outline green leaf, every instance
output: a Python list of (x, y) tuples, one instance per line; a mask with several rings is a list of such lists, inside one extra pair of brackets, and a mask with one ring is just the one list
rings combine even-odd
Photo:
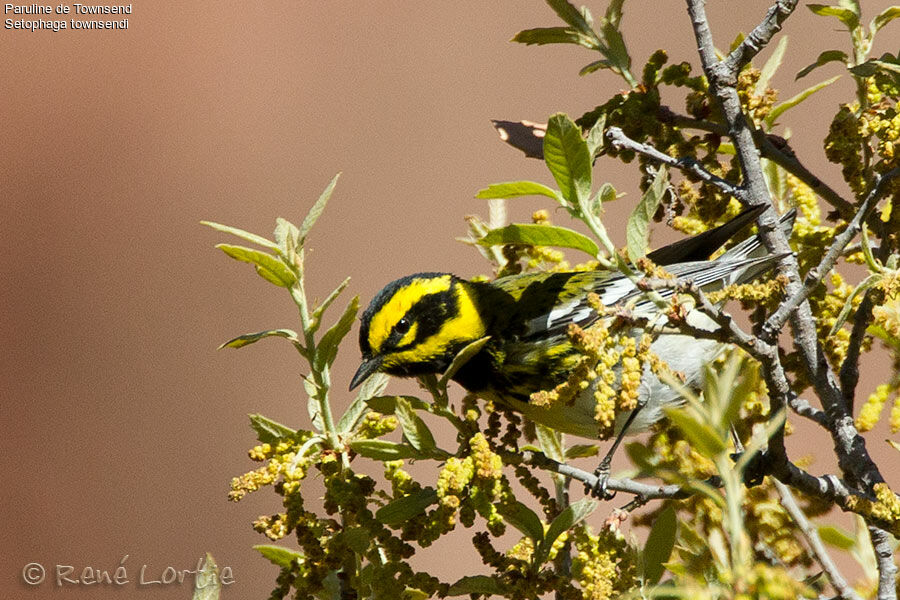
[(253, 264), (258, 274), (268, 281), (281, 287), (290, 287), (296, 280), (296, 276), (285, 264), (275, 257), (267, 253), (246, 247), (226, 244), (219, 244), (215, 247), (220, 249), (227, 255), (237, 260)]
[(562, 202), (557, 191), (540, 183), (529, 181), (516, 181), (491, 184), (486, 188), (478, 191), (475, 198), (484, 199), (503, 199), (519, 197), (541, 195)]
[(565, 454), (565, 458), (568, 459), (583, 458), (597, 456), (599, 452), (599, 446), (591, 444), (576, 444), (566, 449)]
[(840, 78), (840, 75), (838, 75), (807, 88), (789, 99), (775, 106), (765, 118), (766, 124), (771, 128), (775, 123), (777, 118), (783, 113), (789, 109), (797, 105), (813, 94), (826, 87)]
[(879, 69), (891, 73), (896, 74), (900, 73), (900, 63), (896, 58), (889, 54), (885, 54), (879, 59), (873, 59), (848, 69), (855, 75), (861, 77), (868, 77), (874, 75)]
[(629, 217), (626, 228), (626, 236), (629, 259), (634, 262), (646, 255), (649, 245), (649, 233), (650, 223), (659, 206), (668, 187), (668, 173), (665, 166), (660, 166), (651, 184), (643, 195), (641, 200)]
[(490, 336), (487, 336), (470, 343), (457, 353), (450, 365), (442, 375), (438, 382), (439, 387), (445, 387), (456, 373), (473, 357), (479, 352), (490, 339)]
[(406, 521), (424, 513), (427, 508), (438, 501), (437, 493), (433, 488), (428, 487), (393, 500), (378, 510), (375, 514), (377, 520), (386, 525), (399, 525)]
[(800, 70), (795, 77), (796, 80), (806, 76), (813, 70), (830, 62), (837, 62), (846, 63), (849, 59), (847, 54), (840, 50), (829, 50), (821, 53), (815, 62)]
[(316, 368), (320, 370), (332, 364), (336, 356), (338, 349), (340, 343), (350, 330), (354, 322), (359, 306), (359, 297), (355, 296), (348, 305), (343, 314), (338, 321), (327, 330), (318, 343), (315, 354), (315, 358)]
[(612, 64), (620, 71), (627, 71), (631, 65), (631, 60), (621, 33), (617, 27), (611, 23), (607, 22), (602, 25), (601, 30), (602, 35), (606, 44), (606, 50), (605, 54)]
[(281, 254), (286, 257), (290, 257), (295, 256), (297, 248), (299, 247), (299, 230), (294, 224), (282, 218), (277, 218), (273, 236)]
[(562, 444), (561, 433), (554, 429), (540, 424), (535, 424), (535, 433), (541, 447), (541, 452), (550, 458), (558, 462), (563, 462), (565, 458), (565, 452)]
[(581, 130), (566, 114), (558, 113), (550, 117), (543, 143), (544, 159), (566, 201), (573, 206), (578, 206), (580, 199), (587, 199), (590, 193), (592, 177), (591, 170), (591, 155), (586, 142), (582, 136)]
[(756, 84), (755, 93), (759, 95), (763, 94), (768, 86), (771, 79), (781, 64), (786, 51), (788, 40), (788, 36), (782, 36), (773, 52), (761, 70), (760, 76)]
[(643, 575), (642, 579), (645, 586), (653, 586), (659, 582), (665, 570), (664, 564), (668, 561), (675, 543), (677, 528), (676, 514), (672, 506), (667, 506), (662, 512), (657, 515), (651, 528), (642, 554), (643, 562)]
[(472, 576), (465, 576), (450, 586), (447, 596), (477, 595), (492, 596), (490, 595), (506, 596), (506, 586), (498, 580), (493, 577), (484, 575), (476, 575)]
[(653, 452), (643, 444), (639, 442), (626, 443), (624, 449), (631, 462), (640, 469), (645, 471), (651, 469), (656, 458)]
[(317, 331), (321, 324), (321, 319), (324, 313), (343, 291), (349, 283), (351, 278), (347, 277), (342, 283), (338, 285), (320, 305), (314, 309), (311, 318), (310, 330), (313, 332)]
[(400, 424), (405, 438), (411, 446), (417, 450), (424, 452), (428, 452), (436, 448), (436, 443), (432, 433), (426, 424), (415, 412), (412, 407), (410, 402), (403, 397), (397, 397), (397, 402), (395, 412)]
[(425, 458), (425, 456), (418, 452), (411, 446), (383, 440), (375, 439), (368, 440), (356, 440), (349, 443), (350, 448), (358, 454), (370, 459), (384, 461), (413, 458)]
[(505, 227), (489, 231), (478, 243), (483, 246), (490, 246), (504, 244), (522, 244), (538, 246), (550, 246), (570, 248), (580, 250), (595, 258), (600, 250), (593, 240), (573, 230), (558, 226), (531, 224), (512, 224)]
[(256, 545), (252, 548), (257, 550), (262, 556), (277, 566), (284, 569), (290, 569), (296, 564), (302, 563), (305, 559), (303, 554), (295, 550), (273, 545)]
[(896, 450), (900, 451), (900, 443), (897, 442), (892, 440), (885, 440), (890, 446)]
[(228, 226), (213, 222), (207, 221), (200, 221), (201, 224), (208, 226), (216, 230), (234, 235), (252, 243), (262, 246), (277, 253), (280, 251), (277, 244), (261, 236), (234, 227)]
[(428, 410), (428, 404), (417, 397), (411, 396), (395, 396), (375, 396), (366, 400), (367, 405), (374, 410), (385, 415), (391, 415), (395, 414), (398, 402), (401, 399), (409, 404), (414, 410)]
[(870, 29), (873, 34), (876, 33), (888, 23), (896, 18), (900, 17), (900, 6), (893, 5), (887, 8), (877, 15), (870, 24)]
[[(586, 138), (586, 142), (590, 156), (595, 157), (602, 148), (604, 143), (605, 128), (606, 122), (606, 114), (602, 114), (591, 127)], [(611, 187), (609, 183), (605, 183), (602, 185)], [(598, 192), (599, 197), (600, 192)]]
[(605, 13), (605, 19), (610, 23), (616, 27), (619, 27), (623, 13), (623, 7), (625, 0), (611, 0)]
[(836, 6), (831, 6), (819, 4), (808, 4), (807, 7), (814, 13), (821, 16), (834, 16), (851, 30), (855, 29), (859, 24), (859, 13), (849, 9)]
[(726, 451), (726, 445), (719, 435), (709, 425), (699, 422), (682, 409), (665, 409), (666, 414), (685, 435), (693, 447), (704, 456), (711, 459)]
[(195, 576), (195, 582), (192, 600), (219, 600), (221, 591), (221, 581), (219, 577), (219, 569), (214, 559), (210, 553), (207, 553), (203, 564)]
[(232, 339), (220, 345), (218, 349), (229, 348), (240, 348), (254, 343), (266, 337), (280, 337), (285, 338), (295, 343), (299, 343), (296, 332), (289, 329), (273, 329), (271, 330), (266, 330), (254, 333), (245, 334)]
[(546, 561), (553, 544), (559, 536), (581, 522), (596, 509), (598, 503), (590, 498), (584, 498), (566, 507), (550, 524), (541, 543), (536, 548), (534, 558), (534, 565), (541, 565)]
[(374, 395), (379, 394), (383, 391), (389, 381), (389, 377), (382, 373), (377, 373), (365, 379), (357, 395), (351, 404), (340, 418), (337, 425), (338, 433), (349, 433), (356, 427), (362, 416), (366, 413), (369, 408), (368, 402)]
[(586, 65), (579, 70), (579, 76), (584, 76), (599, 70), (604, 69), (609, 69), (614, 68), (612, 64), (609, 60), (604, 59), (593, 61)]
[(537, 548), (544, 536), (543, 524), (538, 515), (522, 502), (514, 501), (512, 502), (497, 505), (498, 512), (503, 516), (504, 520), (532, 540)]
[(529, 45), (541, 45), (565, 43), (578, 45), (592, 49), (596, 48), (596, 45), (591, 38), (569, 27), (548, 27), (546, 28), (535, 28), (523, 30), (517, 33), (512, 39), (512, 41)]
[(276, 444), (282, 440), (289, 439), (296, 439), (297, 431), (277, 422), (267, 418), (260, 414), (255, 413), (249, 415), (251, 425), (252, 429), (256, 432), (258, 441), (262, 443)]
[(582, 13), (576, 7), (566, 0), (546, 0), (547, 3), (562, 20), (577, 30), (584, 32), (588, 32), (592, 31), (590, 25), (585, 19)]
[(819, 536), (823, 542), (846, 552), (855, 546), (856, 540), (848, 533), (837, 527), (829, 525), (818, 526), (818, 532)]
[(307, 215), (304, 219), (299, 229), (298, 236), (298, 246), (303, 244), (311, 229), (322, 213), (327, 203), (330, 198), (341, 173), (337, 173), (311, 208)]
[(878, 273), (872, 273), (859, 283), (845, 302), (835, 322), (828, 335), (829, 337), (835, 335), (836, 333), (844, 323), (853, 307), (853, 302), (856, 297), (878, 284), (884, 277)]

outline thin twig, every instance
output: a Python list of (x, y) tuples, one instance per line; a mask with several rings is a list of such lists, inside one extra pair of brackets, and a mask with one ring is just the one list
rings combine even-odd
[(845, 248), (859, 233), (869, 213), (874, 209), (885, 190), (887, 182), (900, 173), (900, 166), (877, 177), (875, 185), (859, 206), (854, 216), (844, 231), (836, 236), (828, 250), (817, 265), (806, 274), (802, 287), (786, 299), (775, 312), (771, 315), (763, 326), (762, 334), (765, 339), (771, 340), (781, 329), (790, 316), (793, 310), (806, 300), (811, 292), (818, 286), (843, 254)]
[(774, 34), (780, 31), (782, 24), (791, 14), (798, 4), (798, 0), (778, 0), (768, 11), (765, 17), (728, 56), (723, 62), (726, 67), (734, 73), (738, 72), (756, 56), (770, 41)]
[(614, 147), (633, 151), (649, 157), (656, 161), (674, 168), (693, 174), (702, 181), (717, 187), (725, 193), (745, 202), (745, 194), (741, 187), (711, 173), (704, 168), (692, 157), (685, 157), (677, 159), (662, 152), (650, 145), (638, 142), (625, 135), (620, 127), (609, 127), (606, 132), (606, 136)]
[(789, 487), (775, 479), (774, 484), (781, 498), (782, 506), (786, 509), (805, 537), (809, 546), (832, 585), (842, 599), (847, 600), (862, 600), (853, 588), (847, 583), (828, 553), (821, 539), (815, 526), (813, 526), (798, 505)]

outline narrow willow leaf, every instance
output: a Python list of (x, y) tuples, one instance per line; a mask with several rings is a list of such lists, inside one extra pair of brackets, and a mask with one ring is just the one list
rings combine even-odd
[(214, 559), (210, 553), (207, 553), (203, 564), (195, 576), (194, 592), (191, 600), (219, 600), (221, 592), (222, 583), (219, 577), (219, 569)]
[(311, 319), (310, 329), (313, 333), (318, 330), (321, 324), (321, 319), (324, 313), (344, 290), (349, 283), (351, 278), (347, 277), (342, 283), (338, 285), (320, 305), (314, 309)]
[(295, 343), (299, 342), (296, 331), (288, 329), (273, 329), (254, 333), (245, 334), (232, 339), (220, 345), (218, 349), (231, 348), (240, 348), (254, 343), (267, 337), (280, 337), (285, 338)]
[(870, 24), (870, 29), (873, 34), (877, 32), (888, 23), (896, 18), (900, 17), (900, 6), (895, 5), (887, 8), (875, 17)]
[(534, 565), (540, 565), (546, 561), (553, 544), (559, 536), (581, 522), (596, 509), (598, 503), (590, 498), (584, 498), (566, 507), (549, 525), (542, 541), (536, 548), (534, 560)]
[(424, 513), (427, 508), (439, 501), (436, 491), (430, 486), (410, 494), (393, 500), (378, 510), (375, 514), (375, 518), (380, 522), (386, 525), (399, 525), (406, 521)]
[(484, 575), (476, 575), (472, 576), (466, 576), (451, 585), (447, 593), (448, 596), (476, 595), (491, 596), (506, 596), (506, 586), (501, 582), (493, 577)]
[(726, 446), (721, 437), (708, 425), (700, 422), (692, 417), (685, 411), (681, 409), (665, 409), (666, 414), (685, 435), (693, 447), (705, 457), (712, 459), (726, 451)]
[(302, 380), (304, 388), (307, 394), (307, 408), (309, 417), (315, 429), (319, 431), (324, 431), (324, 423), (319, 399), (320, 389), (313, 380), (311, 376), (304, 376)]
[(837, 62), (846, 63), (848, 59), (848, 55), (844, 52), (839, 50), (829, 50), (821, 53), (815, 62), (800, 70), (795, 77), (796, 80), (806, 76), (815, 69), (830, 62)]
[(335, 359), (340, 343), (350, 330), (355, 320), (359, 305), (359, 297), (355, 296), (348, 305), (339, 320), (327, 330), (318, 343), (315, 354), (315, 360), (317, 368), (321, 369), (331, 365)]
[(590, 25), (586, 20), (583, 15), (576, 7), (566, 0), (546, 0), (547, 3), (562, 20), (577, 30), (587, 33), (592, 31)]
[(548, 457), (558, 462), (563, 462), (565, 459), (565, 451), (562, 444), (561, 435), (558, 431), (548, 427), (539, 424), (535, 424), (536, 437), (540, 443), (542, 453)]
[(498, 511), (504, 519), (504, 520), (533, 541), (536, 547), (538, 547), (544, 536), (543, 524), (538, 515), (526, 505), (517, 501), (511, 503), (497, 505)]
[(370, 459), (384, 461), (414, 458), (426, 458), (426, 456), (418, 452), (411, 446), (383, 440), (375, 439), (370, 439), (366, 440), (358, 440), (350, 442), (349, 447), (358, 454)]
[(818, 526), (818, 532), (819, 536), (823, 542), (841, 550), (847, 551), (854, 547), (856, 540), (848, 533), (837, 527), (829, 525)]
[(600, 250), (593, 240), (573, 230), (557, 226), (530, 224), (512, 224), (503, 228), (492, 230), (477, 243), (483, 246), (490, 246), (504, 244), (524, 244), (538, 246), (550, 246), (570, 248), (580, 250), (595, 258)]
[(882, 275), (877, 273), (872, 273), (859, 283), (845, 302), (835, 322), (828, 335), (829, 337), (835, 335), (838, 330), (844, 324), (850, 313), (853, 307), (853, 301), (858, 296), (879, 283), (882, 279)]
[(220, 249), (227, 255), (237, 260), (253, 264), (258, 274), (268, 281), (281, 287), (290, 287), (296, 280), (296, 276), (286, 265), (277, 258), (265, 252), (245, 247), (226, 244), (219, 244), (215, 247)]
[(395, 412), (401, 426), (406, 441), (415, 449), (424, 452), (428, 452), (436, 448), (436, 443), (432, 433), (423, 420), (416, 414), (411, 405), (404, 397), (398, 397)]
[(589, 457), (597, 456), (599, 452), (599, 446), (591, 444), (577, 444), (566, 448), (565, 455), (566, 459), (584, 458)]
[[(589, 153), (591, 157), (595, 157), (602, 148), (604, 143), (605, 128), (606, 122), (606, 114), (601, 115), (590, 129), (587, 136), (586, 141)], [(610, 186), (606, 182), (603, 186)]]
[(602, 25), (601, 32), (605, 42), (606, 48), (605, 54), (612, 64), (621, 72), (625, 72), (629, 70), (631, 65), (631, 59), (621, 33), (617, 26), (607, 22)]
[(277, 218), (273, 237), (283, 256), (289, 257), (293, 255), (299, 245), (299, 231), (297, 227), (285, 219), (281, 218)]
[(781, 37), (773, 52), (761, 70), (760, 76), (756, 84), (755, 93), (762, 96), (768, 86), (772, 77), (780, 66), (783, 60), (786, 51), (788, 40), (786, 35)]
[(579, 70), (579, 75), (584, 76), (599, 70), (604, 69), (609, 69), (613, 67), (612, 63), (606, 59), (602, 59), (600, 60), (594, 61), (586, 65)]
[(646, 255), (649, 245), (649, 239), (650, 223), (660, 204), (668, 186), (668, 173), (666, 167), (660, 166), (651, 184), (643, 195), (641, 200), (629, 217), (626, 228), (626, 236), (629, 259), (633, 262)]
[(366, 400), (367, 405), (374, 410), (385, 415), (391, 415), (395, 413), (398, 402), (402, 400), (407, 403), (415, 410), (428, 410), (428, 404), (417, 397), (411, 396), (398, 396), (375, 396)]
[(330, 198), (341, 173), (337, 173), (311, 208), (309, 212), (302, 222), (297, 235), (298, 245), (302, 245), (309, 233), (311, 229), (322, 213), (327, 203)]
[(873, 75), (879, 70), (887, 71), (896, 74), (900, 73), (900, 62), (890, 55), (886, 55), (878, 59), (873, 59), (849, 69), (853, 74), (862, 77), (868, 77)]
[(304, 555), (297, 551), (279, 546), (271, 545), (256, 545), (252, 548), (257, 550), (262, 556), (277, 566), (284, 569), (290, 569), (297, 564), (302, 563), (305, 559)]
[(675, 543), (677, 528), (676, 514), (671, 504), (655, 517), (653, 525), (650, 531), (642, 554), (643, 580), (644, 585), (653, 586), (659, 582), (665, 570), (664, 564), (669, 560)]
[(605, 13), (605, 19), (610, 23), (616, 27), (619, 27), (623, 13), (623, 7), (625, 0), (611, 0)]
[(439, 387), (445, 387), (456, 373), (472, 358), (479, 352), (490, 339), (490, 336), (486, 336), (468, 344), (456, 355), (450, 365), (438, 381)]
[(362, 417), (369, 409), (369, 401), (372, 397), (382, 393), (386, 386), (389, 380), (388, 376), (382, 373), (376, 373), (365, 380), (361, 386), (357, 396), (339, 420), (337, 425), (339, 433), (348, 433), (355, 429)]
[(582, 136), (581, 130), (566, 114), (558, 113), (550, 117), (543, 143), (544, 159), (566, 201), (573, 206), (578, 206), (580, 199), (588, 199), (591, 187), (591, 156), (586, 142)]
[(523, 30), (519, 32), (513, 37), (511, 41), (528, 45), (541, 45), (565, 43), (579, 45), (589, 48), (595, 48), (590, 38), (569, 27), (548, 27), (546, 28), (535, 28)]
[(859, 24), (859, 17), (858, 12), (845, 8), (835, 6), (831, 6), (819, 4), (807, 4), (807, 7), (814, 13), (821, 16), (834, 16), (851, 30), (855, 29)]
[(528, 196), (542, 195), (560, 202), (561, 200), (557, 191), (543, 184), (530, 181), (516, 181), (491, 184), (486, 188), (478, 191), (475, 198), (484, 199), (501, 199)]
[(810, 87), (806, 89), (787, 100), (775, 106), (765, 118), (766, 123), (770, 128), (775, 124), (778, 117), (787, 110), (797, 105), (813, 94), (823, 89), (840, 78), (840, 74)]
[(654, 462), (655, 456), (652, 451), (643, 444), (639, 442), (626, 443), (624, 449), (631, 462), (640, 469), (645, 471), (651, 468)]
[(892, 440), (886, 440), (887, 443), (896, 450), (900, 451), (900, 443), (897, 442)]
[(213, 222), (207, 221), (200, 221), (201, 224), (222, 232), (231, 234), (250, 242), (276, 252), (280, 251), (277, 244), (261, 236), (234, 227), (228, 226)]
[(252, 429), (256, 432), (258, 441), (274, 445), (283, 440), (288, 439), (296, 439), (297, 431), (262, 415), (254, 413), (247, 416), (249, 416)]

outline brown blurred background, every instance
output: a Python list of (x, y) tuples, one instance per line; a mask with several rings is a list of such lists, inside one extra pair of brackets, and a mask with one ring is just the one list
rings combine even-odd
[[(190, 585), (136, 585), (143, 564), (147, 579), (156, 579), (167, 566), (190, 570), (207, 550), (234, 573), (225, 598), (267, 597), (278, 570), (250, 548), (267, 540), (250, 529), (252, 518), (281, 509), (276, 496), (268, 489), (233, 505), (226, 500), (230, 478), (255, 466), (245, 454), (254, 441), (246, 415), (255, 411), (294, 426), (308, 426), (296, 353), (278, 339), (239, 351), (215, 351), (218, 344), (241, 333), (274, 327), (298, 328), (290, 298), (212, 248), (219, 241), (234, 241), (197, 224), (205, 218), (269, 235), (277, 215), (299, 221), (335, 172), (345, 173), (309, 242), (309, 293), (320, 298), (348, 274), (364, 304), (390, 278), (421, 270), (450, 270), (468, 277), (488, 270), (476, 252), (453, 240), (465, 232), (464, 215), (487, 211), (473, 193), (490, 183), (518, 179), (552, 180), (542, 165), (499, 143), (489, 118), (545, 120), (555, 110), (578, 116), (624, 86), (607, 71), (580, 78), (577, 70), (595, 57), (578, 47), (528, 47), (507, 42), (519, 29), (559, 24), (543, 2), (333, 3), (277, 0), (263, 3), (195, 1), (179, 3), (136, 2), (126, 31), (0, 31), (2, 250), (2, 446), (3, 476), (0, 593), (4, 598), (65, 597), (124, 598), (139, 589), (148, 598), (190, 598)], [(652, 50), (668, 47), (672, 61), (697, 61), (683, 2), (628, 1), (623, 26), (637, 72)], [(837, 24), (800, 8), (784, 29), (791, 39), (785, 64), (774, 81), (784, 98), (841, 70), (834, 64), (797, 83), (792, 76), (825, 49), (849, 47)], [(838, 103), (852, 98), (852, 83), (845, 77), (788, 118), (794, 147), (807, 165), (842, 191), (838, 168), (825, 162), (820, 143)], [(768, 1), (710, 0), (708, 7), (718, 45), (726, 48), (737, 32), (750, 30), (768, 8)], [(114, 571), (125, 555), (129, 585), (55, 588), (51, 569), (58, 564)], [(455, 561), (447, 561), (447, 547), (423, 552), (420, 566), (448, 579), (480, 570), (465, 531)], [(610, 207), (609, 222), (622, 217), (638, 198), (635, 168), (602, 159), (594, 175), (629, 195)], [(355, 341), (345, 345), (335, 365), (335, 403), (349, 401), (344, 389), (358, 361)], [(25, 586), (20, 571), (34, 561), (51, 571), (42, 586)], [(794, 454), (831, 450), (829, 439), (790, 439)], [(546, 204), (535, 198), (511, 202), (512, 217), (523, 219)], [(886, 462), (884, 431), (877, 431), (868, 446)], [(875, 54), (886, 51), (900, 24), (883, 32)], [(867, 20), (891, 2), (865, 1)], [(605, 3), (590, 3), (595, 15), (603, 14)], [(831, 461), (820, 461), (812, 470), (831, 468)], [(877, 375), (877, 357), (866, 364)]]

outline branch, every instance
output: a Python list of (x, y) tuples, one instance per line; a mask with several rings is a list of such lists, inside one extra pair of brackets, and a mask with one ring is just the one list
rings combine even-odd
[(780, 331), (794, 309), (807, 299), (809, 295), (822, 281), (826, 275), (830, 272), (849, 244), (859, 233), (869, 213), (874, 209), (885, 190), (886, 183), (900, 173), (900, 166), (877, 177), (875, 185), (860, 205), (846, 229), (836, 237), (818, 265), (808, 272), (801, 287), (784, 301), (776, 312), (772, 314), (763, 326), (763, 337), (770, 340)]
[(735, 74), (740, 70), (769, 43), (774, 34), (781, 30), (782, 23), (789, 17), (798, 4), (798, 0), (778, 0), (768, 11), (763, 21), (754, 28), (739, 45), (723, 61), (724, 65)]
[(702, 181), (715, 186), (724, 192), (736, 198), (746, 204), (746, 196), (742, 188), (726, 180), (711, 173), (704, 168), (692, 157), (685, 157), (677, 159), (662, 152), (647, 144), (638, 142), (625, 135), (621, 128), (613, 126), (608, 128), (605, 134), (615, 148), (620, 150), (624, 149), (633, 151), (646, 156), (656, 161), (692, 174)]
[[(525, 464), (556, 473), (581, 482), (587, 487), (592, 488), (597, 484), (598, 478), (595, 474), (552, 459), (542, 453), (533, 451), (523, 451), (519, 453), (504, 454), (503, 458), (506, 463), (512, 465)], [(606, 485), (609, 490), (618, 491), (635, 495), (641, 503), (655, 499), (662, 499), (685, 498), (690, 497), (692, 493), (684, 490), (682, 486), (676, 484), (662, 485), (645, 484), (631, 479), (621, 479), (609, 478)], [(722, 486), (717, 477), (706, 482), (717, 487)]]
[(897, 568), (894, 559), (891, 537), (886, 531), (870, 524), (868, 528), (879, 571), (878, 600), (896, 600)]
[[(754, 32), (753, 41), (732, 55), (729, 63), (718, 62), (703, 0), (686, 0), (697, 42), (700, 58), (712, 92), (718, 102), (742, 168), (749, 203), (754, 206), (771, 204), (752, 129), (745, 116), (736, 89), (737, 69), (743, 60), (749, 60), (780, 26), (796, 5), (795, 1), (779, 0)], [(817, 337), (814, 317), (805, 298), (790, 315), (794, 341), (802, 356), (806, 369), (827, 414), (838, 463), (844, 475), (867, 489), (884, 480), (868, 453), (848, 411), (840, 388)], [(790, 252), (786, 238), (777, 225), (774, 209), (759, 216), (760, 236), (770, 252), (780, 254)], [(779, 271), (787, 277), (786, 294), (789, 299), (802, 288), (796, 257), (787, 255), (780, 260)], [(788, 394), (776, 389), (771, 398), (773, 412), (782, 409)], [(783, 432), (778, 432), (770, 440), (770, 449), (783, 451)], [(784, 373), (770, 373), (764, 368), (765, 381), (780, 384)]]
[(805, 536), (809, 546), (840, 598), (847, 600), (862, 600), (861, 598), (843, 577), (828, 553), (818, 533), (816, 527), (812, 525), (798, 505), (790, 489), (778, 480), (774, 480), (774, 484), (781, 497), (782, 504)]

